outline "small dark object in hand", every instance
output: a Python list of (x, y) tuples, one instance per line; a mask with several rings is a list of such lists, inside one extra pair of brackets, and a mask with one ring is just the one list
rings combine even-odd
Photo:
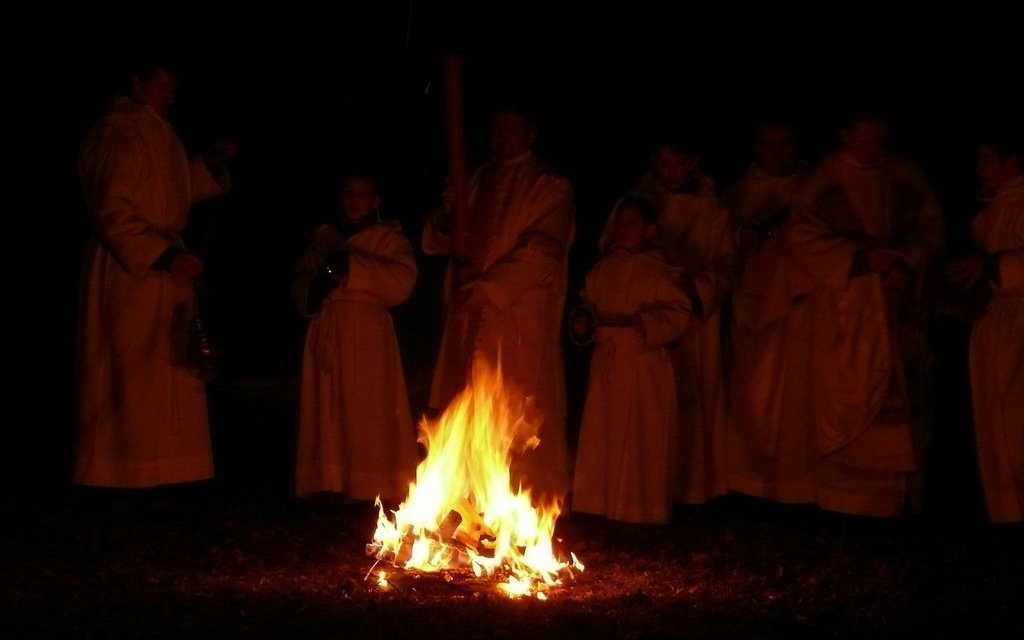
[(339, 280), (335, 277), (326, 269), (316, 273), (313, 277), (307, 294), (306, 309), (308, 314), (312, 315), (318, 313), (322, 308), (324, 301), (331, 291), (340, 286)]
[(344, 276), (348, 274), (349, 268), (349, 256), (348, 252), (342, 249), (338, 249), (329, 253), (325, 259), (325, 268), (328, 274), (334, 276)]
[(209, 382), (219, 377), (221, 370), (222, 350), (215, 340), (206, 329), (202, 317), (198, 315), (194, 318), (191, 328), (188, 347), (188, 355), (190, 363), (195, 367), (197, 377), (205, 382)]

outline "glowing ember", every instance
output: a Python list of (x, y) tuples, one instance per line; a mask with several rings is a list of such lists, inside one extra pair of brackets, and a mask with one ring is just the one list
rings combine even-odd
[(500, 370), (477, 361), (471, 382), (437, 421), (420, 420), (419, 439), (428, 453), (417, 469), (417, 481), (410, 484), (408, 496), (390, 519), (379, 500), (377, 529), (367, 551), (399, 567), (431, 572), (452, 569), (471, 569), (476, 577), (508, 578), (499, 588), (513, 597), (529, 595), (560, 582), (585, 567), (571, 554), (571, 562), (555, 558), (552, 547), (553, 530), (560, 511), (560, 505), (532, 505), (528, 489), (511, 489), (510, 452), (540, 445), (538, 439), (517, 437), (518, 433), (527, 433), (525, 402), (505, 390)]

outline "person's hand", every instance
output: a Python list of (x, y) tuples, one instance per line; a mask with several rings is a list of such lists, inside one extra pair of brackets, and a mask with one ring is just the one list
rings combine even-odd
[(175, 281), (183, 285), (189, 286), (202, 275), (204, 269), (204, 265), (201, 259), (194, 254), (187, 252), (181, 252), (175, 256), (170, 266), (169, 271)]
[(444, 236), (451, 236), (454, 230), (454, 218), (449, 209), (445, 208), (438, 212), (436, 219), (436, 227)]
[(329, 253), (326, 257), (324, 263), (328, 274), (337, 277), (342, 277), (347, 275), (349, 270), (349, 254), (347, 250), (343, 248), (339, 248)]
[(219, 139), (209, 146), (203, 153), (203, 160), (211, 174), (219, 181), (227, 175), (229, 163), (237, 157), (238, 153), (238, 144), (229, 139)]
[(485, 307), (489, 304), (489, 300), (480, 288), (473, 284), (469, 284), (460, 288), (456, 293), (455, 304), (461, 313), (468, 315), (479, 315)]
[(306, 304), (306, 310), (309, 315), (313, 315), (319, 312), (322, 308), (324, 301), (330, 293), (341, 285), (339, 279), (323, 271), (318, 271), (312, 277), (307, 295)]
[(442, 191), (442, 206), (434, 215), (434, 225), (444, 235), (451, 236), (454, 230), (455, 193), (450, 178), (445, 180)]
[(573, 333), (578, 336), (588, 335), (593, 327), (592, 318), (588, 314), (580, 312), (581, 313), (576, 313), (572, 316), (570, 325)]
[(455, 257), (453, 265), (453, 275), (456, 285), (462, 288), (471, 288), (469, 284), (480, 275), (477, 271), (475, 265), (469, 260), (463, 257)]

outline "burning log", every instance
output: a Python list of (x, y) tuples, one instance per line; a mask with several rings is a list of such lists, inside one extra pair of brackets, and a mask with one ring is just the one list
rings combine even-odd
[(442, 523), (442, 532), (446, 523), (450, 521), (455, 523), (451, 538), (481, 555), (493, 558), (496, 545), (497, 535), (483, 520), (482, 514), (477, 511), (468, 499), (461, 498)]
[(470, 568), (475, 576), (507, 579), (499, 588), (517, 596), (548, 589), (584, 569), (573, 554), (570, 563), (552, 553), (552, 534), (560, 505), (533, 505), (529, 491), (514, 492), (510, 484), (509, 450), (523, 421), (522, 404), (505, 392), (500, 371), (478, 360), (470, 384), (437, 420), (421, 422), (422, 439), (428, 453), (417, 469), (417, 480), (397, 510), (389, 518), (379, 500), (377, 525), (372, 544), (366, 545), (366, 553), (404, 569), (431, 572)]
[[(451, 509), (447, 515), (437, 528), (436, 537), (433, 541), (437, 546), (429, 551), (431, 557), (443, 548), (447, 565), (454, 567), (472, 566), (472, 554), (493, 558), (496, 545), (497, 535), (483, 520), (482, 514), (475, 510), (470, 500), (464, 498), (459, 500), (455, 508)], [(412, 558), (415, 546), (421, 540), (414, 531), (408, 531), (403, 535), (401, 543), (396, 550), (389, 549), (379, 542), (370, 543), (365, 546), (365, 555), (371, 555), (397, 566), (405, 566)]]
[[(386, 547), (379, 543), (368, 543), (365, 548), (366, 556), (373, 556), (380, 560), (401, 568), (407, 568), (413, 558), (417, 545), (423, 544), (422, 540), (415, 534), (411, 532), (405, 535), (396, 550)], [(429, 555), (433, 557), (440, 555), (439, 563), (453, 569), (472, 567), (472, 558), (465, 546), (455, 540), (444, 541), (438, 540), (432, 540), (430, 544)]]

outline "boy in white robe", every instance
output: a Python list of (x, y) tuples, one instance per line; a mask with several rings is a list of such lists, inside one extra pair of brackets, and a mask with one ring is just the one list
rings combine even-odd
[[(657, 243), (669, 263), (680, 268), (677, 284), (690, 299), (694, 317), (672, 349), (679, 407), (679, 435), (678, 454), (681, 458), (674, 499), (679, 504), (702, 504), (727, 493), (727, 438), (721, 305), (735, 284), (735, 227), (726, 208), (717, 196), (714, 181), (700, 169), (700, 157), (691, 140), (671, 137), (659, 138), (650, 155), (650, 168), (625, 195), (645, 197), (655, 203), (659, 219)], [(603, 251), (606, 247), (611, 226), (609, 222), (600, 242)]]
[(674, 498), (672, 487), (675, 474), (678, 421), (675, 378), (669, 345), (680, 337), (692, 312), (688, 297), (675, 285), (678, 270), (668, 264), (654, 242), (657, 234), (657, 211), (650, 202), (636, 197), (620, 201), (613, 215), (613, 243), (610, 251), (588, 274), (580, 297), (595, 326), (580, 325), (581, 316), (574, 316), (573, 331), (577, 336), (592, 333), (595, 343), (575, 465), (572, 504), (573, 511), (602, 515), (615, 520), (643, 523), (665, 523), (671, 520)]
[(338, 196), (342, 216), (337, 222), (319, 227), (297, 266), (292, 285), (292, 296), (300, 312), (310, 319), (303, 350), (297, 446), (295, 451), (294, 490), (299, 497), (319, 492), (341, 493), (354, 500), (401, 501), (414, 478), (419, 456), (398, 342), (389, 309), (408, 299), (419, 275), (411, 244), (397, 222), (379, 219), (380, 196), (374, 177), (356, 171), (347, 176)]

